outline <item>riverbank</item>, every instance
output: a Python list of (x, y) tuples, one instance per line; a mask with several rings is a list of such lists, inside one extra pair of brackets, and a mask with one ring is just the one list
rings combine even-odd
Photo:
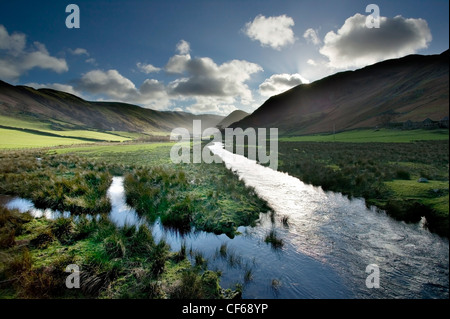
[(279, 169), (299, 178), (306, 183), (321, 187), (325, 190), (340, 192), (351, 197), (360, 197), (366, 200), (367, 205), (374, 205), (384, 210), (392, 217), (403, 221), (417, 223), (424, 215), (427, 221), (427, 227), (433, 232), (445, 237), (449, 237), (449, 226), (448, 222), (449, 212), (448, 156), (449, 148), (448, 140), (442, 141), (420, 141), (412, 143), (352, 143), (330, 142), (279, 142)]
[[(1, 257), (0, 281), (8, 284), (0, 286), (2, 298), (120, 298), (227, 298), (240, 295), (239, 288), (226, 291), (219, 287), (220, 273), (206, 269), (206, 263), (198, 252), (183, 248), (176, 252), (170, 251), (164, 240), (156, 242), (148, 231), (143, 228), (135, 231), (130, 227), (118, 228), (106, 219), (112, 207), (107, 192), (114, 176), (126, 176), (127, 201), (137, 210), (140, 216), (152, 223), (158, 217), (165, 226), (181, 232), (187, 231), (192, 227), (234, 237), (239, 226), (254, 224), (261, 211), (267, 210), (265, 202), (261, 200), (234, 175), (221, 164), (179, 165), (172, 164), (169, 157), (171, 144), (163, 143), (148, 144), (87, 146), (83, 148), (7, 151), (1, 151), (0, 182), (0, 193), (29, 199), (39, 208), (71, 212), (71, 218), (52, 221), (44, 218), (30, 219), (28, 215), (2, 209), (0, 215), (2, 222), (0, 226)], [(89, 275), (85, 282), (98, 282), (97, 286), (74, 292), (61, 287), (67, 274), (61, 266), (77, 262)], [(100, 221), (86, 219), (86, 214), (102, 216)], [(74, 222), (73, 218), (81, 218), (82, 222)]]
[[(221, 289), (219, 284), (220, 273), (208, 270), (205, 264), (200, 261), (192, 265), (188, 258), (190, 253), (185, 247), (176, 252), (171, 252), (167, 243), (163, 240), (155, 241), (147, 227), (143, 225), (137, 229), (133, 226), (118, 228), (106, 218), (96, 219), (81, 217), (76, 221), (72, 218), (61, 218), (54, 220), (42, 218), (34, 218), (28, 214), (0, 207), (0, 298), (115, 298), (187, 299), (185, 298), (208, 299), (237, 297), (241, 292)], [(80, 286), (69, 290), (66, 284), (66, 278), (71, 274), (65, 270), (68, 265), (76, 265), (80, 272)]]

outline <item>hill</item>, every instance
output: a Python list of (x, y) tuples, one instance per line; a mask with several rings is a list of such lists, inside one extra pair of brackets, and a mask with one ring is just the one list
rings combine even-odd
[(249, 115), (250, 114), (246, 112), (241, 110), (235, 110), (226, 117), (218, 124), (217, 123), (217, 127), (221, 128), (225, 128), (234, 123), (241, 120)]
[(438, 121), (449, 114), (448, 108), (449, 102), (449, 50), (441, 54), (425, 56), (419, 55), (412, 55), (397, 59), (388, 60), (357, 70), (338, 73), (309, 84), (302, 84), (283, 93), (270, 98), (252, 114), (240, 121), (232, 124), (231, 127), (278, 127), (280, 135), (299, 135), (316, 133), (331, 132), (334, 128), (338, 131), (360, 128), (371, 128), (391, 122), (422, 121), (428, 118)]
[[(225, 117), (211, 114), (195, 115), (184, 112), (159, 111), (143, 108), (136, 105), (114, 102), (90, 102), (71, 94), (51, 89), (36, 89), (25, 86), (14, 86), (0, 80), (0, 116), (12, 119), (6, 122), (21, 121), (35, 125), (46, 125), (53, 131), (76, 130), (89, 130), (133, 132), (149, 134), (167, 133), (176, 127), (192, 128), (192, 120), (197, 119), (202, 119), (202, 127), (214, 127)], [(3, 126), (5, 125), (5, 121), (1, 121)]]

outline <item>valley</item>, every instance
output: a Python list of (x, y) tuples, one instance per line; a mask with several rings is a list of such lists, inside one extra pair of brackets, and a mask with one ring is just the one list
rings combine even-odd
[[(151, 299), (295, 298), (448, 298), (448, 265), (449, 163), (448, 125), (448, 56), (448, 50), (440, 55), (407, 57), (383, 62), (352, 72), (343, 72), (309, 84), (303, 84), (270, 98), (251, 114), (235, 111), (226, 116), (146, 109), (132, 104), (109, 102), (91, 102), (61, 91), (0, 83), (0, 298), (102, 298)], [(173, 128), (184, 128), (191, 134), (196, 120), (201, 120), (202, 129), (216, 126), (222, 134), (226, 128), (279, 128), (277, 143), (277, 170), (246, 158), (252, 146), (244, 139), (245, 154), (233, 154), (223, 149), (221, 143), (205, 146), (212, 139), (206, 135), (199, 146), (194, 139), (185, 142), (191, 160), (186, 163), (174, 163), (170, 153), (176, 142), (169, 138)], [(364, 285), (365, 266), (378, 263), (384, 275), (383, 289), (371, 290)], [(67, 264), (78, 264), (82, 270), (81, 289), (67, 290), (64, 283)], [(196, 163), (191, 159), (194, 150), (206, 148), (224, 163)], [(111, 199), (112, 188), (120, 190), (118, 204)], [(26, 201), (30, 206), (23, 211), (12, 203)], [(370, 77), (384, 78), (377, 87), (371, 86)], [(129, 223), (117, 224), (117, 213), (123, 221), (130, 216)], [(407, 85), (412, 79), (420, 79), (411, 87)], [(36, 210), (42, 212), (36, 217), (31, 213)]]

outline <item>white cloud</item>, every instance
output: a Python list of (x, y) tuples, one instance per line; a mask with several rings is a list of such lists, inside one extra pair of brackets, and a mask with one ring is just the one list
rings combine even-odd
[(248, 105), (254, 101), (252, 92), (246, 83), (251, 77), (255, 73), (263, 71), (262, 67), (257, 64), (242, 60), (232, 60), (219, 65), (208, 57), (198, 57), (192, 58), (190, 54), (190, 46), (184, 41), (180, 41), (177, 47), (178, 54), (171, 57), (165, 67), (165, 71), (169, 73), (182, 75), (167, 85), (166, 90), (171, 99), (181, 101), (192, 100), (193, 104), (189, 105), (186, 110), (193, 113), (207, 113), (227, 114), (232, 110), (236, 109), (235, 104)]
[(178, 53), (182, 55), (184, 55), (189, 54), (190, 50), (190, 45), (187, 41), (183, 40), (182, 40), (177, 44), (176, 48)]
[(138, 62), (137, 65), (138, 69), (142, 72), (148, 74), (154, 72), (159, 72), (161, 69), (150, 64), (147, 64)]
[(246, 24), (243, 30), (244, 32), (250, 39), (259, 41), (262, 46), (268, 46), (274, 49), (279, 50), (283, 47), (289, 44), (293, 44), (296, 40), (292, 28), (295, 24), (293, 19), (285, 15), (274, 17), (266, 17), (262, 15), (258, 15), (253, 21)]
[(303, 36), (307, 41), (311, 42), (315, 45), (317, 45), (321, 44), (321, 41), (317, 33), (318, 32), (311, 28), (309, 28), (304, 32)]
[(317, 64), (317, 62), (316, 61), (312, 59), (308, 59), (307, 62), (309, 65), (316, 66)]
[(348, 18), (343, 25), (337, 32), (331, 31), (327, 33), (324, 39), (324, 44), (320, 49), (320, 53), (329, 58), (329, 66), (336, 68), (361, 67), (388, 59), (401, 57), (427, 47), (432, 38), (427, 22), (422, 19), (404, 18), (400, 15), (393, 18), (380, 17), (380, 28), (367, 28), (365, 24), (366, 20), (366, 16), (360, 14), (356, 14)]
[(84, 91), (94, 95), (104, 96), (108, 99), (130, 103), (140, 104), (146, 107), (154, 109), (167, 109), (170, 103), (164, 84), (154, 79), (146, 79), (138, 90), (132, 81), (122, 75), (116, 70), (111, 69), (107, 71), (97, 70), (90, 71), (82, 76), (75, 86), (75, 90), (80, 91)]
[(253, 101), (252, 93), (245, 82), (250, 79), (251, 75), (255, 73), (263, 70), (259, 65), (243, 60), (234, 60), (218, 65), (211, 59), (206, 57), (193, 59), (188, 55), (183, 56), (177, 55), (171, 58), (165, 68), (184, 75), (184, 77), (172, 81), (169, 85), (169, 93), (175, 97), (206, 97), (227, 98), (232, 101), (239, 99), (241, 103), (245, 105)]
[(25, 35), (20, 33), (16, 33), (16, 32), (10, 35), (8, 33), (6, 29), (3, 25), (0, 25), (0, 50), (5, 50), (10, 54), (13, 56), (16, 56), (23, 52), (25, 48), (26, 42), (26, 37)]
[[(146, 79), (139, 87), (117, 70), (113, 69), (106, 70), (94, 69), (84, 74), (71, 85), (53, 84), (42, 85), (34, 83), (34, 87), (50, 87), (79, 95), (79, 91), (92, 99), (104, 101), (109, 100), (136, 104), (153, 109), (166, 110), (175, 107), (180, 107), (185, 110), (195, 113), (213, 113), (226, 115), (236, 109), (236, 104), (240, 107), (254, 108), (255, 102), (252, 92), (247, 83), (254, 73), (263, 71), (262, 67), (257, 64), (242, 60), (233, 60), (218, 64), (208, 57), (192, 58), (189, 53), (190, 49), (187, 42), (180, 41), (177, 47), (177, 54), (171, 57), (164, 70), (178, 76), (169, 83), (165, 83), (155, 79)], [(137, 67), (145, 71), (156, 71), (153, 65), (141, 63), (137, 63)]]
[(84, 61), (87, 63), (89, 63), (93, 65), (97, 65), (97, 63), (95, 59), (93, 58), (89, 58)]
[(171, 73), (177, 74), (178, 73), (183, 73), (186, 67), (186, 63), (191, 59), (191, 57), (188, 53), (187, 55), (175, 55), (171, 57), (165, 67), (166, 72)]
[(28, 86), (35, 88), (33, 89), (46, 88), (47, 88), (56, 90), (61, 91), (75, 95), (79, 97), (83, 98), (81, 93), (75, 90), (73, 86), (72, 85), (56, 83), (51, 83), (43, 84), (32, 82), (31, 83), (27, 83), (23, 85)]
[(92, 70), (82, 76), (78, 82), (76, 88), (83, 91), (86, 91), (92, 94), (103, 94), (113, 98), (122, 100), (126, 98), (135, 93), (137, 89), (133, 83), (128, 79), (124, 77), (116, 70), (109, 70), (105, 72), (100, 70)]
[(187, 107), (186, 106), (186, 111), (194, 114), (209, 113), (221, 115), (226, 116), (237, 109), (233, 104), (221, 103), (216, 99), (208, 97), (201, 97), (197, 98), (195, 103)]
[(68, 71), (68, 66), (65, 59), (50, 56), (50, 55), (44, 44), (38, 42), (34, 42), (32, 47), (26, 50), (26, 37), (24, 34), (16, 33), (9, 35), (6, 29), (3, 25), (0, 25), (0, 77), (7, 80), (17, 81), (22, 74), (34, 68), (48, 69), (58, 73)]
[(308, 83), (310, 82), (300, 75), (301, 74), (295, 73), (297, 74), (275, 74), (270, 77), (263, 82), (259, 87), (259, 91), (261, 95), (270, 97), (271, 96), (279, 94), (296, 86), (304, 83)]
[(87, 50), (83, 48), (76, 48), (75, 50), (69, 49), (69, 52), (74, 55), (84, 55), (89, 56), (89, 54)]

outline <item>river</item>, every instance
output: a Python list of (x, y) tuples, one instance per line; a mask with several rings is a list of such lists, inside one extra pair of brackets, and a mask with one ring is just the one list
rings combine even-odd
[[(157, 240), (164, 238), (175, 251), (184, 243), (189, 250), (200, 252), (208, 261), (208, 268), (222, 271), (221, 285), (226, 288), (241, 282), (244, 287), (243, 298), (423, 298), (449, 298), (449, 245), (448, 240), (431, 233), (420, 224), (408, 224), (394, 220), (381, 211), (374, 208), (368, 209), (362, 199), (350, 199), (338, 193), (324, 192), (321, 188), (308, 185), (289, 175), (260, 165), (254, 161), (224, 150), (220, 142), (209, 147), (211, 151), (222, 159), (228, 169), (234, 171), (245, 184), (254, 188), (257, 195), (266, 200), (274, 213), (261, 213), (258, 225), (254, 227), (238, 227), (241, 234), (231, 239), (224, 235), (217, 235), (195, 230), (183, 235), (165, 228), (157, 221), (149, 226)], [(126, 223), (137, 225), (143, 223), (134, 210), (126, 205), (123, 186), (123, 177), (114, 177), (108, 193), (112, 206), (110, 219), (120, 227)], [(70, 214), (34, 209), (31, 202), (21, 199), (13, 199), (6, 207), (32, 211), (35, 216), (45, 215), (49, 218)], [(379, 271), (379, 287), (371, 288), (366, 287), (366, 278), (375, 274), (366, 271), (367, 265), (376, 265)], [(264, 241), (269, 231), (274, 231), (284, 244), (278, 248), (274, 247)], [(283, 216), (288, 220), (287, 224), (282, 222)]]

